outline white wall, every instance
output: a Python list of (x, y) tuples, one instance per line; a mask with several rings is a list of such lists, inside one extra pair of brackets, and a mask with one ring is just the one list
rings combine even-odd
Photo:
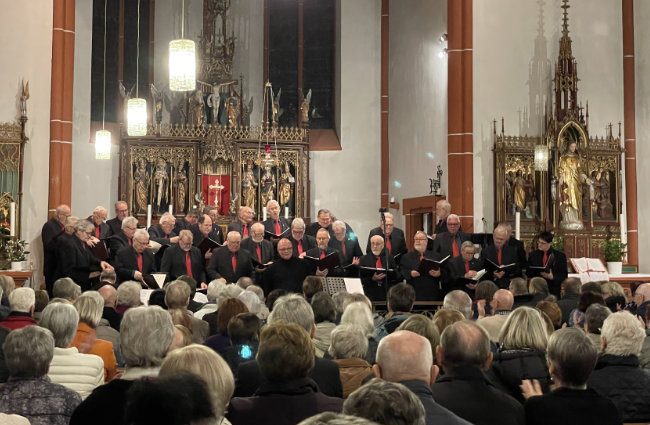
[[(22, 219), (22, 230), (21, 237), (30, 243), (33, 259), (42, 257), (42, 245), (40, 241), (40, 230), (47, 217), (48, 192), (49, 144), (50, 131), (49, 126), (50, 114), (52, 33), (53, 11), (52, 2), (45, 0), (18, 2), (11, 0), (0, 0), (0, 41), (0, 57), (2, 61), (0, 68), (0, 122), (17, 122), (19, 115), (20, 80), (30, 81), (30, 98), (27, 102), (27, 111), (28, 119), (26, 132), (29, 139), (25, 147)], [(34, 261), (36, 267), (40, 267), (40, 259)]]
[[(436, 166), (440, 164), (444, 172), (442, 179), (442, 188), (446, 191), (449, 174), (447, 164), (447, 57), (440, 58), (438, 55), (446, 45), (440, 44), (439, 37), (447, 31), (447, 0), (403, 0), (390, 3), (389, 22), (389, 42), (390, 46), (389, 65), (389, 130), (390, 152), (389, 195), (402, 205), (403, 198), (423, 196), (430, 194), (429, 178), (436, 178)], [(403, 226), (404, 221), (403, 210), (394, 212), (396, 224)]]
[(95, 136), (90, 130), (91, 118), (91, 63), (93, 2), (77, 1), (75, 5), (75, 53), (74, 76), (73, 112), (71, 205), (72, 214), (84, 218), (90, 216), (94, 208), (100, 205), (108, 209), (109, 219), (115, 215), (113, 205), (118, 196), (119, 156), (119, 141), (120, 135), (115, 132), (112, 133), (113, 144), (110, 160), (101, 160), (95, 159), (95, 145), (91, 141)]
[(311, 215), (314, 220), (317, 209), (328, 208), (338, 217), (351, 225), (364, 245), (370, 229), (378, 225), (378, 211), (380, 200), (380, 68), (381, 61), (380, 46), (380, 2), (369, 0), (359, 0), (351, 1), (341, 0), (338, 6), (341, 16), (337, 52), (340, 70), (340, 114), (336, 114), (340, 127), (339, 135), (343, 151), (321, 152), (312, 152), (310, 168), (311, 192)]
[(650, 156), (650, 29), (647, 24), (650, 14), (650, 2), (634, 2), (635, 28), (635, 65), (636, 87), (636, 140), (637, 152), (636, 156), (637, 170), (638, 218), (640, 272), (650, 273), (650, 264), (647, 260), (647, 256), (650, 251), (650, 198), (647, 194), (647, 183), (650, 179), (650, 167), (646, 166), (647, 160)]
[[(473, 2), (474, 144), (474, 183), (475, 227), (481, 229), (480, 218), (485, 216), (491, 226), (494, 219), (494, 189), (492, 120), (497, 118), (499, 131), (501, 117), (505, 117), (505, 133), (511, 135), (538, 135), (537, 131), (530, 131), (520, 125), (520, 119), (529, 107), (529, 67), (536, 55), (535, 40), (538, 35), (538, 24), (539, 12), (538, 2), (513, 0), (493, 0)], [(589, 128), (591, 136), (604, 136), (607, 123), (617, 123), (623, 119), (622, 40), (621, 6), (619, 1), (603, 0), (573, 1), (569, 10), (569, 30), (572, 41), (573, 54), (578, 64), (579, 88), (578, 97), (584, 104), (589, 101)], [(551, 62), (551, 73), (548, 77), (548, 81), (553, 78), (553, 71), (558, 55), (562, 12), (560, 0), (547, 0), (543, 8), (544, 36), (546, 40), (547, 52), (546, 56)]]

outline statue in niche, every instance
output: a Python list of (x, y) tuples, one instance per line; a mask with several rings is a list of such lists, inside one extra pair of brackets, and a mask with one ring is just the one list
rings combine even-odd
[(311, 88), (305, 97), (302, 98), (300, 106), (301, 121), (303, 125), (307, 125), (309, 122), (309, 112), (312, 92)]
[(517, 171), (512, 184), (513, 189), (512, 190), (514, 198), (515, 210), (520, 212), (524, 210), (526, 206), (526, 191), (527, 183), (523, 176), (522, 170), (517, 170)]
[(228, 123), (229, 127), (239, 127), (240, 123), (240, 101), (238, 96), (235, 90), (231, 86), (229, 96), (227, 99), (226, 104)]
[(175, 204), (174, 211), (178, 213), (186, 213), (186, 199), (188, 191), (188, 179), (186, 174), (184, 170), (180, 169), (176, 176), (175, 180), (176, 186), (176, 200)]
[(587, 176), (584, 171), (583, 162), (576, 149), (577, 144), (574, 140), (568, 141), (566, 152), (560, 157), (559, 166), (559, 178), (558, 182), (559, 188), (560, 208), (560, 212), (562, 216), (561, 225), (562, 229), (577, 230), (584, 230), (583, 217), (583, 181), (590, 185), (593, 183)]
[(256, 211), (256, 190), (258, 183), (254, 175), (251, 162), (248, 162), (246, 170), (242, 178), (242, 205), (247, 206)]
[(281, 207), (289, 207), (292, 197), (292, 184), (295, 184), (295, 179), (291, 172), (290, 168), (290, 164), (286, 161), (283, 173), (280, 175), (279, 182), (279, 190), (278, 197), (279, 203)]
[(200, 126), (204, 124), (204, 109), (205, 105), (204, 102), (203, 93), (201, 89), (196, 89), (192, 94), (189, 100), (189, 111), (190, 109), (189, 118), (189, 124), (196, 126)]
[(134, 176), (135, 188), (134, 192), (135, 202), (135, 213), (144, 213), (147, 211), (148, 199), (148, 191), (149, 173), (147, 172), (145, 159), (142, 158), (138, 160)]
[(514, 173), (510, 170), (506, 175), (505, 195), (506, 203), (506, 210), (507, 208), (506, 215), (513, 215), (514, 208), (513, 195), (513, 191)]
[(156, 205), (159, 209), (167, 197), (167, 192), (169, 176), (167, 170), (167, 164), (162, 158), (158, 158), (155, 165), (154, 178), (154, 183), (156, 191)]
[(269, 201), (275, 199), (276, 179), (272, 172), (271, 166), (267, 163), (264, 168), (264, 173), (262, 177), (260, 182), (261, 188), (261, 205), (266, 206)]

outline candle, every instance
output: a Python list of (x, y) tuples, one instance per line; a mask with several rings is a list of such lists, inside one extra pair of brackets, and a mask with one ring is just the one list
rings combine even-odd
[(516, 212), (515, 219), (515, 238), (518, 240), (520, 240), (520, 212)]
[(16, 203), (11, 201), (10, 206), (10, 236), (15, 236), (16, 234), (16, 227), (17, 229), (16, 222)]
[(621, 243), (626, 244), (627, 242), (627, 234), (626, 217), (624, 213), (620, 213), (620, 225), (621, 235), (620, 240), (621, 238)]
[(267, 218), (267, 208), (265, 207), (263, 207), (263, 220), (264, 222)]
[(147, 207), (147, 219), (146, 226), (147, 230), (151, 225), (152, 217), (152, 207), (150, 203)]
[(286, 220), (287, 219), (289, 218), (289, 208), (287, 207), (285, 207), (285, 212), (284, 216)]
[(173, 206), (171, 203), (168, 208), (168, 210), (169, 214), (173, 214)]
[(390, 199), (390, 203), (395, 203), (395, 197), (391, 197)]

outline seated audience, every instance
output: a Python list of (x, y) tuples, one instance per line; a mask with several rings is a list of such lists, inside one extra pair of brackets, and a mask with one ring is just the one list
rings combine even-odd
[(304, 280), (302, 284), (302, 293), (306, 300), (310, 303), (313, 295), (319, 292), (323, 291), (323, 281), (320, 277), (314, 276), (307, 276)]
[(362, 417), (380, 424), (391, 425), (425, 425), (425, 410), (422, 403), (415, 394), (402, 384), (386, 381), (378, 378), (374, 378), (350, 395), (343, 405), (343, 413), (356, 416)]
[(36, 326), (27, 326), (12, 331), (6, 338), (3, 346), (6, 362), (9, 372), (9, 381), (0, 387), (0, 412), (10, 414), (17, 414), (26, 418), (34, 425), (59, 425), (67, 424), (73, 412), (82, 400), (78, 393), (59, 384), (52, 383), (47, 376), (48, 369), (53, 357), (54, 349), (54, 338), (49, 330)]
[(414, 314), (402, 323), (397, 329), (397, 331), (402, 330), (410, 331), (423, 337), (429, 341), (433, 356), (440, 341), (440, 334), (436, 326), (431, 318), (422, 314)]
[(164, 378), (171, 377), (181, 372), (191, 373), (202, 378), (207, 385), (210, 402), (217, 424), (224, 418), (227, 407), (234, 390), (234, 378), (227, 365), (221, 357), (212, 350), (204, 346), (194, 344), (168, 353), (161, 366), (159, 377)]
[(438, 309), (434, 315), (432, 320), (441, 335), (446, 328), (452, 324), (466, 319), (464, 315), (460, 311), (451, 309)]
[(638, 357), (645, 337), (645, 330), (636, 317), (626, 311), (614, 313), (605, 319), (601, 330), (602, 350), (595, 367), (587, 382), (588, 387), (613, 401), (625, 422), (650, 422), (650, 372), (640, 369)]
[(9, 298), (10, 311), (9, 315), (0, 322), (0, 326), (4, 327), (10, 330), (20, 329), (26, 326), (37, 325), (37, 322), (32, 318), (35, 306), (35, 294), (33, 288), (24, 287), (17, 288), (10, 293)]
[(206, 295), (209, 301), (193, 314), (196, 318), (201, 319), (208, 313), (213, 313), (217, 311), (217, 299), (220, 293), (225, 289), (226, 285), (223, 281), (219, 280), (214, 280), (208, 284)]
[(266, 307), (256, 294), (248, 290), (244, 290), (236, 297), (240, 300), (245, 304), (249, 312), (257, 315), (260, 319), (264, 319), (268, 315), (266, 311)]
[(171, 346), (175, 335), (173, 322), (168, 312), (156, 306), (130, 308), (124, 315), (121, 328), (121, 342), (122, 350), (125, 361), (125, 371), (121, 377), (95, 389), (79, 406), (75, 411), (70, 421), (70, 425), (112, 425), (127, 424), (124, 417), (127, 399), (127, 392), (132, 386), (134, 381), (144, 377), (154, 377), (158, 375), (160, 365)]
[(362, 381), (367, 377), (372, 374), (372, 366), (363, 359), (367, 350), (368, 342), (361, 328), (355, 325), (347, 324), (337, 326), (332, 332), (331, 337), (331, 344), (328, 351), (339, 367), (340, 373), (340, 377), (343, 389), (343, 398), (346, 398), (361, 385)]
[(33, 317), (38, 323), (41, 318), (43, 309), (48, 305), (49, 301), (49, 296), (46, 290), (35, 290), (35, 306), (34, 310)]
[(123, 282), (117, 289), (116, 304), (115, 310), (120, 314), (123, 315), (128, 309), (142, 305), (141, 298), (141, 293), (142, 287), (140, 283), (133, 281)]
[(165, 303), (169, 310), (178, 310), (179, 314), (186, 320), (186, 323), (182, 323), (192, 334), (192, 342), (202, 344), (208, 336), (209, 330), (209, 325), (203, 320), (195, 318), (187, 308), (190, 300), (191, 291), (187, 283), (179, 280), (172, 282), (165, 287)]
[(330, 337), (332, 330), (336, 327), (335, 320), (335, 311), (336, 307), (330, 295), (324, 291), (320, 291), (313, 295), (311, 302), (311, 306), (314, 312), (315, 323), (316, 327), (314, 336), (312, 340), (314, 345), (316, 356), (322, 357), (328, 349), (330, 345)]
[(113, 329), (119, 332), (122, 315), (116, 311), (117, 294), (117, 290), (114, 286), (110, 285), (103, 285), (96, 291), (101, 295), (104, 300), (104, 306), (102, 316), (102, 320), (106, 320)]
[[(297, 425), (377, 425), (376, 422), (354, 416), (331, 412), (325, 412), (313, 416), (302, 421)], [(23, 424), (15, 424), (19, 425)]]
[(257, 423), (267, 423), (292, 425), (312, 415), (325, 411), (340, 411), (342, 404), (341, 399), (325, 395), (319, 391), (319, 386), (307, 376), (314, 367), (314, 350), (309, 335), (305, 329), (296, 323), (270, 322), (261, 332), (257, 361), (261, 373), (266, 381), (257, 390), (254, 397), (236, 397), (231, 400), (227, 417), (233, 425), (247, 425)]
[(518, 277), (511, 280), (508, 287), (509, 291), (512, 293), (514, 297), (513, 310), (522, 305), (533, 307), (536, 305), (536, 301), (533, 299), (535, 295), (528, 292), (528, 285), (525, 279)]
[(583, 328), (585, 319), (584, 314), (589, 306), (593, 304), (597, 304), (606, 305), (602, 296), (600, 293), (595, 293), (591, 291), (583, 291), (580, 295), (577, 309), (573, 310), (570, 317), (569, 326), (574, 326), (579, 328)]
[(539, 277), (535, 277), (529, 280), (529, 293), (533, 295), (533, 301), (535, 305), (539, 302), (548, 298), (550, 294), (549, 295), (549, 290), (547, 282), (543, 278)]
[(350, 295), (347, 291), (341, 290), (331, 295), (333, 301), (335, 305), (335, 311), (336, 315), (335, 319), (335, 323), (339, 323), (344, 310), (344, 306), (343, 305), (345, 301)]
[(387, 301), (387, 305), (390, 316), (387, 320), (378, 327), (377, 334), (377, 339), (379, 342), (382, 338), (391, 333), (403, 322), (410, 317), (415, 299), (415, 289), (409, 284), (402, 282), (391, 287), (388, 292)]
[(587, 309), (585, 313), (584, 330), (597, 352), (600, 353), (602, 347), (601, 334), (601, 329), (606, 318), (612, 314), (609, 308), (600, 304), (592, 304)]
[[(441, 424), (447, 424), (468, 425), (469, 423), (435, 402), (431, 389), (434, 384), (439, 371), (438, 366), (433, 366), (433, 353), (431, 344), (423, 337), (407, 330), (399, 330), (385, 338), (380, 342), (377, 354), (377, 363), (372, 367), (376, 376), (386, 381), (402, 384), (416, 395), (422, 403), (425, 411), (426, 425)], [(410, 320), (419, 316), (413, 316)]]
[(493, 308), (493, 315), (484, 317), (479, 317), (477, 324), (482, 325), (489, 335), (491, 341), (496, 342), (498, 341), (500, 332), (504, 324), (511, 313), (514, 300), (512, 293), (510, 291), (503, 289), (499, 289), (494, 294), (492, 302)]
[(644, 283), (639, 285), (634, 293), (634, 298), (633, 300), (637, 307), (636, 314), (637, 315), (643, 318), (645, 317), (646, 310), (650, 303), (650, 283)]
[(76, 347), (81, 353), (88, 354), (93, 354), (99, 356), (104, 362), (104, 379), (107, 383), (114, 378), (117, 372), (117, 361), (113, 350), (113, 346), (110, 342), (97, 338), (96, 333), (96, 329), (101, 318), (103, 307), (103, 302), (89, 295), (83, 294), (75, 301), (74, 306), (77, 310), (79, 314), (79, 322), (76, 334), (70, 344), (71, 347)]
[(607, 282), (603, 282), (601, 286), (602, 294), (606, 304), (611, 311), (615, 312), (619, 311), (623, 309), (627, 303), (625, 294), (623, 289), (621, 285), (616, 282), (609, 281)]
[[(183, 274), (183, 275), (179, 276), (176, 280), (186, 283), (190, 291), (190, 300), (187, 308), (192, 314), (200, 309), (204, 304), (194, 299), (196, 295), (198, 285), (195, 279), (187, 275)], [(165, 284), (165, 289), (167, 286)]]
[(554, 383), (554, 390), (542, 396), (541, 386), (537, 382), (526, 380), (522, 383), (522, 389), (524, 396), (527, 400), (525, 405), (526, 425), (568, 424), (573, 425), (618, 425), (622, 423), (621, 417), (614, 403), (587, 386), (587, 381), (593, 369), (597, 359), (597, 352), (582, 330), (571, 328), (557, 330), (551, 335), (548, 345), (548, 355), (549, 370)]
[[(111, 327), (108, 321), (103, 317), (104, 309), (102, 309), (102, 316), (99, 321), (95, 330), (96, 337), (109, 342), (113, 345), (113, 351), (117, 361), (118, 367), (123, 367), (124, 363), (121, 353), (120, 346), (120, 336), (118, 331)], [(94, 298), (96, 303), (105, 307), (105, 303), (103, 297), (96, 291), (91, 290), (83, 294), (83, 296), (88, 296)]]
[(562, 295), (557, 303), (562, 311), (562, 318), (561, 322), (568, 324), (571, 312), (577, 308), (578, 301), (582, 284), (578, 278), (567, 278), (562, 282), (561, 287)]
[(233, 374), (237, 377), (237, 372), (240, 364), (248, 361), (254, 359), (257, 353), (259, 344), (259, 335), (261, 327), (261, 321), (254, 313), (240, 313), (230, 319), (227, 326), (227, 330), (231, 345), (220, 349), (217, 353), (227, 362)]
[(2, 348), (2, 344), (3, 344), (7, 336), (10, 332), (10, 330), (4, 327), (0, 326), (0, 383), (6, 382), (9, 376), (9, 373), (6, 364), (4, 353)]
[(77, 348), (69, 346), (76, 333), (79, 320), (79, 315), (75, 307), (67, 303), (52, 303), (44, 309), (40, 325), (52, 332), (55, 344), (53, 358), (50, 364), (47, 374), (51, 381), (75, 391), (84, 399), (97, 387), (104, 384), (104, 362), (100, 356), (80, 353)]
[(489, 337), (484, 329), (480, 326), (468, 321), (460, 321), (449, 326), (442, 332), (440, 345), (436, 350), (437, 364), (443, 368), (445, 375), (439, 378), (432, 389), (435, 401), (475, 425), (491, 425), (495, 424), (508, 425), (513, 424), (524, 425), (524, 411), (522, 405), (515, 399), (496, 388), (484, 373), (490, 367), (492, 360)]
[(81, 287), (74, 282), (71, 278), (67, 277), (63, 277), (56, 280), (54, 283), (52, 291), (53, 295), (53, 298), (61, 298), (66, 300), (72, 303), (82, 294)]
[(493, 359), (492, 366), (488, 374), (497, 387), (522, 402), (524, 401), (520, 388), (522, 379), (535, 379), (539, 381), (544, 391), (548, 391), (551, 382), (546, 361), (546, 348), (548, 337), (545, 324), (540, 312), (530, 307), (523, 306), (514, 310), (507, 318), (500, 332), (499, 339), (499, 347)]
[(545, 314), (550, 320), (553, 326), (553, 330), (558, 330), (561, 326), (562, 312), (556, 302), (550, 301), (540, 301), (536, 306), (536, 308)]
[(276, 301), (281, 297), (288, 294), (289, 292), (283, 289), (274, 289), (268, 293), (265, 303), (270, 312), (271, 312)]
[(4, 319), (10, 312), (9, 300), (8, 299), (10, 293), (16, 288), (14, 280), (12, 277), (5, 275), (0, 275), (0, 320)]
[[(229, 298), (222, 303), (216, 313), (216, 329), (213, 328), (213, 324), (209, 321), (209, 329), (211, 336), (205, 340), (205, 345), (216, 351), (231, 345), (227, 329), (229, 321), (238, 314), (243, 313), (248, 313), (248, 310), (245, 304), (240, 300), (236, 298)], [(206, 318), (213, 314), (205, 315), (203, 320), (206, 321)], [(213, 329), (216, 332), (212, 335)]]
[[(278, 299), (267, 321), (268, 325), (281, 321), (298, 324), (306, 331), (310, 338), (314, 336), (315, 328), (313, 310), (303, 297), (296, 294), (291, 294)], [(342, 397), (342, 387), (340, 379), (338, 366), (330, 360), (316, 357), (314, 353), (315, 360), (313, 368), (309, 374), (309, 378), (314, 380), (322, 393), (335, 397)], [(250, 361), (240, 365), (238, 372), (238, 379), (236, 386), (235, 395), (241, 397), (251, 396), (264, 382), (264, 376), (261, 371), (258, 361)], [(258, 359), (260, 354), (258, 350)]]
[(376, 339), (376, 332), (370, 307), (364, 301), (354, 301), (346, 305), (341, 319), (340, 324), (349, 324), (359, 326), (363, 331), (365, 336), (368, 341), (368, 347), (364, 359), (370, 364), (375, 364), (376, 350), (379, 342)]
[(494, 282), (487, 280), (483, 280), (476, 285), (475, 290), (474, 300), (472, 304), (472, 315), (471, 319), (475, 320), (482, 317), (491, 316), (493, 313), (492, 303), (494, 295), (499, 289)]
[(466, 292), (459, 290), (455, 290), (450, 292), (444, 297), (443, 304), (443, 309), (448, 310), (455, 310), (461, 312), (466, 319), (470, 319), (472, 312), (472, 300)]

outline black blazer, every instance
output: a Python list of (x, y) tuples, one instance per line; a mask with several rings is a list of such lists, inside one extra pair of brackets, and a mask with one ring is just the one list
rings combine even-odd
[[(553, 280), (546, 280), (548, 284), (550, 293), (559, 297), (560, 293), (561, 284), (568, 276), (568, 272), (566, 255), (562, 252), (549, 248), (548, 255), (553, 257), (551, 261), (551, 270), (553, 274)], [(535, 250), (530, 253), (528, 260), (528, 266), (543, 266), (543, 251), (539, 250)], [(542, 271), (541, 269), (535, 269), (528, 267), (526, 270), (526, 275), (530, 278), (539, 276)]]
[[(199, 229), (198, 225), (194, 225), (189, 228), (193, 234), (193, 245), (196, 246), (200, 245), (204, 238), (203, 233)], [(213, 229), (207, 236), (219, 244), (224, 244), (224, 239), (223, 234), (220, 228), (215, 232)]]
[[(111, 235), (109, 226), (106, 222), (102, 222), (99, 226), (100, 234), (99, 239), (103, 240), (107, 238)], [(94, 226), (92, 227), (96, 226), (92, 220), (92, 216), (90, 216), (86, 219)], [(94, 227), (92, 233), (93, 232), (92, 236), (96, 236), (94, 232), (95, 232)]]
[(81, 286), (82, 290), (88, 290), (91, 285), (91, 280), (88, 275), (94, 271), (101, 271), (100, 260), (93, 255), (88, 248), (85, 248), (80, 239), (75, 234), (67, 238), (58, 238), (61, 242), (58, 248), (57, 257), (59, 269), (58, 277), (69, 277), (76, 283)]
[(47, 289), (50, 296), (52, 296), (52, 290), (53, 284), (57, 277), (57, 272), (58, 262), (57, 258), (58, 244), (59, 239), (65, 235), (65, 237), (71, 237), (62, 230), (44, 246), (43, 263), (43, 272), (45, 279)]
[[(329, 247), (333, 248), (339, 251), (343, 260), (343, 265), (350, 265), (354, 257), (361, 257), (363, 254), (359, 244), (358, 239), (355, 238), (353, 239), (348, 236), (346, 236), (343, 242), (339, 241), (335, 238), (330, 239), (329, 243)], [(342, 243), (344, 244), (345, 248), (345, 254), (343, 254)]]
[(162, 245), (171, 245), (170, 238), (178, 236), (173, 230), (165, 238), (165, 234), (160, 224), (149, 227), (148, 232), (151, 240), (156, 242)]
[(481, 280), (492, 280), (500, 289), (508, 289), (511, 278), (522, 277), (522, 271), (517, 252), (515, 248), (506, 244), (502, 247), (502, 259), (501, 264), (504, 265), (515, 263), (515, 266), (505, 269), (505, 273), (503, 277), (499, 279), (495, 279), (493, 273), (497, 268), (491, 263), (498, 264), (498, 249), (492, 244), (482, 250), (481, 255), (486, 272), (486, 273)]
[(122, 228), (122, 222), (116, 217), (106, 221), (106, 223), (109, 227), (109, 232), (108, 236), (116, 235), (120, 233)]
[[(164, 252), (161, 264), (160, 271), (168, 274), (170, 279), (174, 280), (183, 275), (187, 275), (187, 272), (185, 260), (185, 251), (181, 249), (178, 244), (173, 244)], [(199, 249), (195, 247), (191, 247), (189, 252), (190, 254), (190, 260), (193, 278), (199, 283), (206, 283), (205, 265), (205, 261)]]
[[(124, 281), (133, 280), (135, 271), (139, 271), (137, 261), (137, 253), (132, 246), (128, 246), (119, 250), (116, 256), (116, 263), (115, 268), (118, 284)], [(142, 274), (150, 274), (157, 271), (154, 255), (148, 249), (142, 252), (143, 263)]]
[[(276, 231), (275, 220), (271, 218), (266, 218), (268, 219), (262, 222), (263, 226), (264, 224), (265, 231), (270, 233), (277, 234)], [(280, 225), (281, 232), (283, 232), (290, 228), (291, 224), (291, 221), (281, 216), (277, 219)]]
[[(386, 278), (380, 282), (372, 280), (372, 273), (365, 271), (360, 267), (367, 267), (376, 268), (376, 256), (371, 253), (361, 257), (359, 263), (359, 273), (365, 293), (372, 301), (385, 301), (387, 292), (390, 287), (403, 279), (396, 269), (396, 265), (392, 255), (388, 255), (388, 269), (393, 269), (394, 271), (388, 273), (388, 286), (386, 286)], [(386, 254), (384, 249), (379, 257), (383, 268), (386, 268)]]
[(237, 263), (234, 272), (232, 266), (232, 255), (227, 246), (224, 246), (213, 250), (206, 272), (208, 279), (211, 281), (215, 279), (223, 278), (229, 283), (235, 283), (240, 277), (244, 276), (251, 277), (253, 270), (250, 255), (246, 249), (239, 249), (236, 254)]
[(266, 294), (275, 289), (283, 289), (289, 292), (302, 293), (302, 285), (305, 278), (308, 274), (308, 264), (303, 260), (296, 257), (291, 257), (288, 261), (281, 258), (276, 259), (263, 273), (263, 287)]
[[(443, 258), (448, 255), (452, 256), (453, 252), (453, 239), (451, 233), (445, 232), (437, 235), (433, 245), (433, 251), (439, 253)], [(457, 234), (459, 235), (460, 241), (458, 245), (459, 254), (460, 252), (462, 243), (471, 239), (471, 235), (463, 232), (459, 230)]]
[[(470, 282), (464, 278), (465, 272), (465, 263), (461, 255), (452, 259), (448, 260), (445, 277), (443, 280), (443, 290), (447, 293), (453, 290), (461, 290), (466, 292), (473, 297), (474, 291), (464, 286), (468, 283), (478, 283), (476, 282)], [(469, 263), (470, 270), (479, 271), (483, 268), (483, 261), (480, 259), (473, 258)]]
[(186, 229), (190, 230), (191, 224), (191, 223), (186, 220), (184, 216), (182, 219), (177, 219), (173, 231), (176, 235), (180, 234), (180, 231)]
[[(321, 250), (317, 246), (307, 251), (306, 252), (306, 256), (317, 258), (319, 258), (321, 254)], [(340, 277), (344, 275), (344, 269), (340, 266), (328, 271), (328, 276), (338, 276)], [(343, 259), (341, 254), (339, 250), (329, 247), (325, 251), (325, 256), (335, 253), (339, 256), (339, 264), (342, 265), (343, 263)], [(307, 263), (310, 276), (311, 275), (315, 275), (317, 270), (317, 269), (312, 263)]]
[[(418, 269), (420, 262), (420, 252), (416, 251), (412, 251), (402, 256), (400, 264), (400, 272), (404, 279), (415, 288), (416, 296), (416, 301), (441, 301), (443, 296), (440, 285), (441, 279), (440, 277), (437, 278), (430, 275), (421, 275), (415, 278), (411, 276), (411, 272)], [(424, 257), (438, 261), (441, 258), (439, 254), (431, 251), (424, 251)], [(445, 262), (441, 268), (441, 277), (443, 272)]]
[(246, 225), (240, 221), (241, 220), (237, 220), (235, 221), (230, 223), (227, 228), (228, 233), (232, 232), (230, 231), (235, 231), (239, 232), (243, 239), (244, 235), (244, 227), (246, 226), (248, 235), (246, 236), (250, 235), (251, 227), (254, 222), (252, 222)]
[(115, 258), (118, 251), (122, 248), (126, 246), (132, 246), (132, 240), (130, 244), (126, 234), (122, 231), (119, 232), (121, 233), (111, 236), (109, 240), (110, 241), (109, 246), (110, 244), (109, 262), (115, 267)]
[(439, 234), (443, 233), (448, 232), (447, 223), (447, 218), (444, 219), (435, 224), (434, 232), (435, 234)]
[[(342, 387), (338, 365), (331, 360), (315, 357), (315, 361), (314, 368), (309, 372), (309, 377), (317, 383), (321, 392), (332, 397), (342, 397)], [(257, 389), (265, 380), (260, 370), (258, 362), (255, 360), (239, 364), (235, 389), (233, 397), (249, 397), (253, 395)]]
[[(394, 228), (389, 237), (391, 244), (391, 250), (390, 254), (394, 257), (400, 254), (404, 255), (407, 251), (406, 240), (405, 242), (404, 232), (398, 228)], [(381, 236), (385, 239), (384, 234), (379, 226), (370, 231), (368, 238), (366, 250), (366, 254), (371, 253), (370, 244), (370, 240), (373, 236), (377, 235)], [(399, 256), (398, 259), (399, 262)]]
[[(261, 263), (264, 264), (268, 262), (273, 260), (274, 256), (274, 249), (273, 245), (270, 241), (266, 240), (262, 240), (259, 245), (261, 249)], [(257, 243), (253, 241), (253, 239), (249, 237), (245, 237), (241, 242), (241, 248), (246, 249), (249, 253), (251, 257), (256, 261), (260, 260), (257, 256)]]
[[(303, 252), (306, 252), (318, 246), (317, 245), (315, 238), (311, 236), (304, 234), (302, 240), (302, 244)], [(291, 242), (293, 247), (293, 256), (297, 257), (299, 256), (298, 249), (298, 243), (292, 236), (288, 238)]]
[[(307, 235), (311, 236), (315, 238), (317, 233), (321, 228), (321, 227), (317, 221), (316, 221), (307, 225), (305, 229), (305, 235)], [(330, 239), (334, 238), (334, 234), (331, 223), (329, 226), (325, 228), (329, 233), (330, 235)]]
[(515, 248), (517, 253), (518, 261), (522, 269), (525, 269), (527, 266), (527, 257), (524, 245), (524, 243), (513, 236), (511, 236), (508, 240), (506, 244)]
[(43, 226), (41, 235), (44, 248), (52, 239), (53, 239), (57, 236), (64, 230), (64, 226), (54, 217), (47, 221)]

